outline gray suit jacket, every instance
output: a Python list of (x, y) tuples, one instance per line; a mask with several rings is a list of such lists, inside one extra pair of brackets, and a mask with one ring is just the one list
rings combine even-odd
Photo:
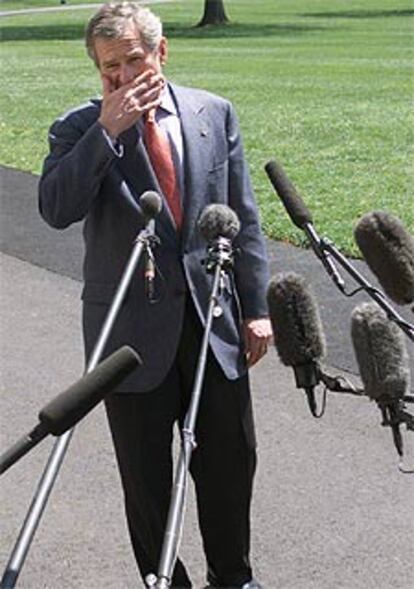
[[(240, 327), (240, 319), (267, 316), (265, 292), (268, 278), (265, 247), (241, 142), (237, 119), (230, 102), (206, 92), (170, 85), (181, 121), (184, 147), (184, 222), (180, 239), (175, 231), (168, 208), (164, 207), (156, 219), (156, 232), (162, 243), (155, 251), (155, 259), (165, 281), (158, 279), (157, 287), (161, 294), (159, 302), (150, 305), (145, 295), (142, 264), (138, 267), (106, 350), (107, 355), (125, 343), (133, 346), (142, 356), (144, 364), (122, 383), (120, 391), (147, 391), (157, 386), (165, 377), (175, 357), (182, 325), (186, 295), (190, 293), (202, 322), (206, 316), (212, 279), (201, 265), (206, 253), (206, 243), (197, 229), (196, 223), (205, 206), (211, 203), (225, 203), (235, 210), (241, 222), (241, 230), (234, 243), (241, 251), (235, 262), (234, 281), (227, 281), (222, 303), (224, 313), (214, 321), (210, 342), (213, 352), (228, 378), (235, 379), (246, 371)], [(134, 127), (122, 134), (119, 140), (124, 147), (123, 157), (117, 157), (109, 145), (97, 120), (100, 113), (100, 101), (93, 100), (57, 120), (50, 129), (50, 153), (46, 159), (39, 187), (40, 213), (51, 226), (61, 229), (84, 219), (85, 258), (84, 262), (83, 321), (86, 355), (90, 354), (131, 251), (134, 239), (144, 224), (136, 205), (140, 196), (145, 190), (160, 190), (138, 130)]]

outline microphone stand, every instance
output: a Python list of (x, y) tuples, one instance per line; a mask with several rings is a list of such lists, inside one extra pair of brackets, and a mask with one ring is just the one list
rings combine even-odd
[(182, 444), (172, 491), (172, 494), (157, 575), (151, 574), (146, 577), (147, 588), (158, 589), (168, 589), (171, 585), (171, 581), (175, 564), (177, 559), (184, 519), (188, 474), (192, 453), (196, 447), (195, 428), (206, 365), (209, 340), (213, 319), (222, 315), (222, 310), (217, 302), (221, 292), (220, 284), (224, 276), (233, 266), (233, 251), (230, 240), (220, 236), (207, 250), (206, 271), (214, 274), (213, 282), (203, 336), (190, 403), (182, 429)]
[[(25, 519), (1, 580), (0, 589), (10, 589), (14, 588), (46, 505), (70, 442), (74, 429), (74, 427), (57, 439), (48, 460)], [(101, 358), (129, 286), (143, 251), (147, 251), (152, 256), (151, 247), (158, 241), (154, 234), (155, 228), (155, 219), (149, 219), (136, 238), (133, 248), (110, 307), (93, 350), (85, 372), (87, 374), (95, 369)]]
[[(404, 332), (411, 341), (414, 341), (414, 325), (404, 320), (395, 310), (381, 291), (370, 284), (335, 246), (331, 241), (325, 238), (320, 238), (311, 224), (306, 224), (303, 228), (311, 243), (312, 247), (316, 254), (321, 260), (325, 268), (335, 284), (342, 293), (349, 297), (361, 290), (365, 290), (382, 308), (387, 314), (388, 318), (396, 323)], [(332, 261), (332, 257), (342, 266), (361, 287), (350, 293), (346, 293), (344, 282)]]
[[(388, 319), (396, 323), (411, 341), (414, 342), (414, 325), (404, 320), (395, 310), (381, 291), (370, 284), (338, 250), (330, 240), (323, 238), (319, 240), (319, 246), (322, 257), (330, 256), (339, 262), (347, 271), (355, 281), (362, 286), (349, 294), (339, 286), (334, 274), (332, 274), (328, 271), (334, 282), (346, 296), (351, 296), (361, 290), (366, 291), (377, 304), (386, 312)], [(400, 461), (398, 467), (402, 473), (413, 474), (414, 470), (406, 468), (403, 464), (403, 440), (400, 428), (400, 424), (405, 423), (408, 431), (414, 431), (414, 416), (405, 411), (405, 401), (409, 401), (410, 397), (404, 397), (395, 404), (391, 405), (387, 402), (377, 402), (382, 414), (382, 425), (391, 427), (393, 442), (398, 454)]]
[[(361, 290), (367, 292), (376, 303), (386, 312), (388, 319), (396, 323), (411, 341), (414, 341), (414, 325), (406, 321), (396, 312), (382, 291), (372, 286), (355, 268), (330, 240), (324, 238), (320, 238), (312, 224), (306, 223), (302, 227), (306, 234), (316, 255), (321, 261), (327, 272), (337, 287), (344, 295), (349, 297)], [(403, 439), (399, 426), (404, 422), (408, 431), (414, 431), (414, 416), (404, 410), (406, 401), (411, 402), (411, 397), (405, 397), (396, 404), (391, 405), (387, 402), (377, 402), (382, 414), (382, 425), (391, 427), (394, 445), (400, 459), (399, 470), (404, 473), (414, 473), (414, 469), (408, 469), (403, 466)], [(364, 394), (364, 390), (351, 390), (343, 387), (338, 381), (320, 372), (319, 377), (325, 385), (326, 389), (335, 392), (345, 392), (357, 395)], [(346, 292), (345, 284), (334, 263), (333, 258), (341, 265), (360, 286), (351, 293)], [(316, 410), (313, 389), (306, 391), (311, 412), (314, 417), (320, 417), (324, 413), (326, 401), (326, 394), (324, 397), (322, 409), (319, 414), (315, 414)]]

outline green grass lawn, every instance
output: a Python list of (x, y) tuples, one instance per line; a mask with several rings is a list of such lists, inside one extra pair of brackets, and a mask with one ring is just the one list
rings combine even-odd
[[(60, 0), (0, 0), (0, 11), (16, 10), (29, 8), (48, 7), (53, 7), (60, 6), (61, 3)], [(100, 0), (66, 0), (66, 4), (70, 6), (78, 4), (93, 4), (91, 3), (100, 4), (104, 3)]]
[[(234, 102), (240, 118), (246, 150), (266, 232), (270, 237), (301, 243), (302, 233), (294, 228), (272, 190), (262, 167), (269, 159), (275, 158), (283, 164), (313, 213), (316, 228), (348, 253), (356, 253), (352, 230), (360, 214), (376, 209), (387, 209), (401, 218), (408, 229), (414, 231), (413, 105), (414, 83), (413, 34), (414, 12), (411, 0), (226, 0), (226, 8), (232, 22), (230, 26), (200, 30), (193, 27), (202, 14), (203, 0), (187, 0), (154, 5), (154, 10), (163, 17), (170, 42), (170, 61), (166, 74), (177, 83), (202, 87), (225, 96)], [(93, 10), (76, 11), (2, 18), (2, 69), (0, 163), (38, 173), (47, 150), (46, 138), (48, 127), (55, 117), (100, 91), (99, 79), (84, 50), (82, 37), (85, 23)], [(33, 0), (29, 2), (2, 2), (0, 7), (58, 4)]]

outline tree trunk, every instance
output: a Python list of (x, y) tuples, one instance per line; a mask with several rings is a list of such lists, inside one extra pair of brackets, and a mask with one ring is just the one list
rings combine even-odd
[(224, 0), (205, 0), (204, 10), (204, 14), (201, 20), (197, 25), (199, 27), (210, 25), (216, 25), (225, 24), (229, 22), (229, 20), (225, 12)]

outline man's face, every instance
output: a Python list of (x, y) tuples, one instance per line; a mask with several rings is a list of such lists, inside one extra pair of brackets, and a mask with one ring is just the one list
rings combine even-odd
[(153, 52), (148, 50), (141, 40), (140, 36), (133, 23), (129, 23), (126, 27), (122, 37), (115, 39), (96, 38), (95, 43), (95, 52), (101, 77), (105, 77), (112, 82), (114, 90), (130, 82), (139, 75), (148, 70), (151, 70), (157, 73), (161, 73), (162, 67), (165, 63), (167, 58), (167, 42), (163, 36), (159, 48)]

